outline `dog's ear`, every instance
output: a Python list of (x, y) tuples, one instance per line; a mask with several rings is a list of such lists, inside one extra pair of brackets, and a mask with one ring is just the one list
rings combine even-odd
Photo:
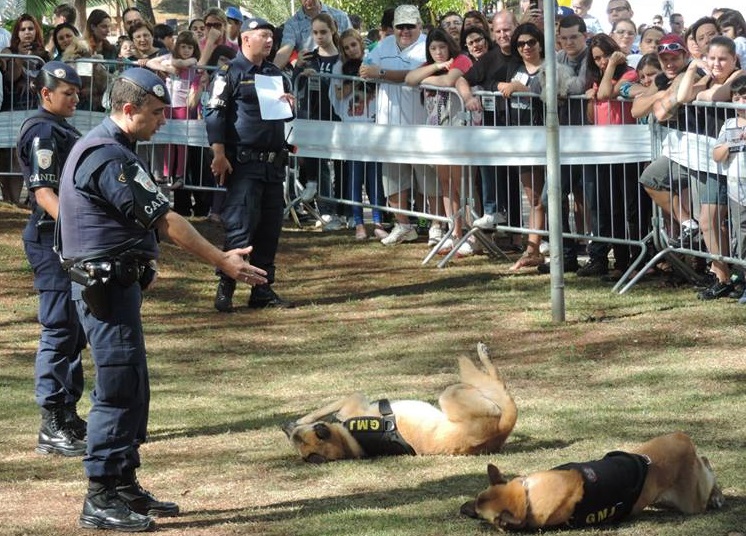
[(489, 481), (491, 485), (505, 484), (507, 481), (501, 474), (498, 468), (494, 465), (490, 463), (487, 468), (488, 475)]
[(331, 432), (328, 426), (324, 423), (318, 423), (313, 426), (314, 433), (316, 434), (317, 438), (323, 441), (329, 440), (331, 436)]

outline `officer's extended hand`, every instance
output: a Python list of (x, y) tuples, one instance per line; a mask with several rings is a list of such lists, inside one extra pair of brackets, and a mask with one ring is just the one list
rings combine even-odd
[(211, 165), (211, 171), (216, 178), (219, 185), (224, 185), (226, 176), (233, 172), (232, 166), (227, 158), (224, 154), (216, 154), (213, 159)]
[(253, 248), (250, 246), (246, 248), (235, 249), (225, 252), (224, 263), (219, 269), (237, 281), (248, 283), (249, 285), (267, 284), (266, 271), (252, 265), (245, 261), (244, 257), (250, 254)]

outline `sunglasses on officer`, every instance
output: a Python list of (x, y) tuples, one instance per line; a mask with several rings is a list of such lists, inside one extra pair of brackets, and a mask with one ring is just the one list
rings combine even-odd
[(658, 54), (669, 52), (673, 52), (673, 53), (682, 51), (686, 52), (685, 47), (678, 43), (674, 42), (673, 43), (663, 44), (659, 44), (657, 48)]

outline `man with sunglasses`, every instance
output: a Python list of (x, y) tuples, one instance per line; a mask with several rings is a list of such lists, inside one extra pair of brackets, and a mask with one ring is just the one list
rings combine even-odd
[[(690, 131), (697, 132), (697, 125), (692, 125), (690, 120), (696, 114), (688, 114), (685, 107), (678, 101), (677, 94), (682, 78), (688, 67), (689, 53), (682, 38), (676, 34), (667, 34), (661, 40), (658, 46), (658, 56), (663, 72), (657, 76), (654, 82), (647, 91), (636, 98), (632, 107), (632, 115), (637, 118), (645, 117), (651, 112), (656, 119), (672, 129), (685, 132)], [(663, 210), (667, 217), (675, 219), (681, 226), (680, 246), (691, 247), (699, 232), (698, 222), (691, 217), (689, 191), (690, 170), (663, 155), (650, 164), (640, 176), (639, 181), (653, 202)], [(664, 151), (670, 144), (663, 140)]]
[(327, 13), (336, 21), (339, 34), (352, 27), (349, 16), (343, 11), (324, 4), (319, 0), (302, 0), (300, 9), (284, 23), (281, 44), (275, 55), (274, 62), (280, 69), (284, 69), (288, 63), (293, 52), (304, 50), (313, 50), (314, 46), (312, 34), (312, 19), (321, 13)]
[(628, 0), (610, 0), (607, 5), (607, 11), (606, 9), (609, 24), (613, 26), (616, 21), (623, 19), (633, 19), (634, 13)]

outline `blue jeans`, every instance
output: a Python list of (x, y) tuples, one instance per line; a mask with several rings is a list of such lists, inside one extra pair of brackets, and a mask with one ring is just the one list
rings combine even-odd
[[(345, 184), (345, 198), (358, 203), (362, 203), (362, 198), (363, 184), (365, 184), (366, 192), (371, 205), (380, 206), (385, 206), (385, 198), (383, 193), (382, 176), (382, 167), (380, 163), (373, 162), (353, 161), (347, 161), (348, 173), (348, 179)], [(355, 225), (361, 225), (364, 223), (363, 214), (363, 207), (358, 205), (353, 205), (352, 210), (353, 220)], [(373, 223), (382, 223), (383, 221), (381, 210), (374, 208), (372, 212)]]

